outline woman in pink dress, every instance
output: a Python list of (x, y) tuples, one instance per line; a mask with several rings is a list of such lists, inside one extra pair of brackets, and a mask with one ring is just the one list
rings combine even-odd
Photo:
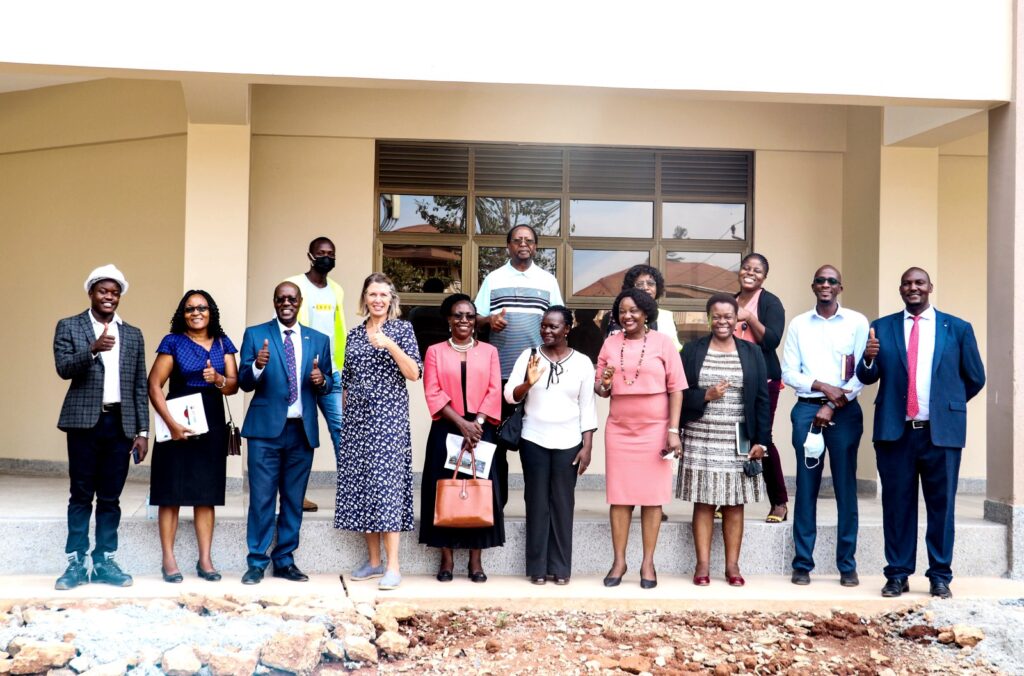
[(627, 569), (625, 555), (631, 518), (635, 506), (640, 504), (643, 553), (640, 574), (642, 588), (651, 589), (657, 585), (654, 554), (661, 522), (662, 508), (672, 497), (672, 458), (681, 455), (679, 423), (683, 390), (687, 385), (679, 355), (668, 336), (649, 329), (649, 324), (657, 319), (657, 302), (641, 289), (631, 288), (621, 292), (614, 302), (612, 311), (623, 331), (607, 338), (598, 357), (595, 391), (599, 396), (612, 398), (605, 433), (606, 457), (606, 494), (609, 505), (614, 555), (613, 564), (603, 583), (607, 587), (618, 586)]

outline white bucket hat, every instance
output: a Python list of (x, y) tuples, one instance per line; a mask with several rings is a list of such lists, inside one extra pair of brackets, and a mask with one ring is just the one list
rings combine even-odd
[(121, 289), (122, 295), (127, 292), (129, 285), (124, 275), (117, 267), (112, 264), (108, 264), (95, 268), (87, 277), (84, 286), (86, 293), (90, 292), (93, 285), (102, 280), (109, 279), (118, 283)]

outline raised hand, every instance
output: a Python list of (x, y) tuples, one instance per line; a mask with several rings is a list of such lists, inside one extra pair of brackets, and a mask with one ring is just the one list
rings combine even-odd
[(218, 374), (213, 368), (210, 359), (206, 360), (206, 365), (202, 373), (202, 376), (205, 382), (213, 384), (216, 380)]
[(492, 331), (499, 332), (506, 328), (508, 323), (506, 319), (507, 308), (502, 308), (501, 312), (496, 314), (491, 315), (490, 327)]
[(115, 337), (109, 334), (109, 323), (104, 323), (104, 328), (101, 334), (91, 345), (90, 350), (93, 354), (109, 351), (115, 346)]
[(718, 384), (707, 389), (705, 396), (705, 401), (708, 402), (718, 400), (724, 396), (730, 384), (727, 380), (721, 380)]
[(325, 381), (324, 377), (318, 366), (318, 355), (316, 355), (313, 361), (313, 365), (310, 377), (310, 380), (313, 385), (319, 387), (323, 385)]
[(875, 335), (875, 330), (872, 326), (869, 331), (869, 335), (863, 355), (864, 361), (870, 361), (876, 358), (880, 349), (880, 344)]
[(538, 382), (541, 376), (546, 372), (547, 368), (545, 367), (540, 367), (540, 355), (535, 354), (530, 357), (527, 367), (526, 376), (526, 381), (531, 387)]
[(370, 337), (370, 344), (379, 349), (388, 349), (393, 342), (379, 327)]
[(255, 361), (255, 364), (258, 369), (262, 369), (266, 367), (270, 357), (269, 346), (269, 340), (265, 339), (262, 348), (257, 353)]

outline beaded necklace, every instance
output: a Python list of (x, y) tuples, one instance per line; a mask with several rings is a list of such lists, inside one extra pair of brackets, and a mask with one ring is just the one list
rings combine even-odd
[(462, 353), (466, 353), (471, 350), (475, 347), (476, 341), (473, 337), (468, 344), (462, 345), (455, 343), (453, 339), (449, 337), (448, 342), (451, 348), (457, 352)]
[(633, 379), (629, 380), (626, 376), (624, 357), (624, 350), (627, 339), (624, 334), (622, 344), (620, 347), (620, 369), (624, 383), (628, 386), (632, 386), (638, 379), (646, 348), (647, 336), (649, 328), (645, 326), (644, 330), (642, 347), (640, 356)]

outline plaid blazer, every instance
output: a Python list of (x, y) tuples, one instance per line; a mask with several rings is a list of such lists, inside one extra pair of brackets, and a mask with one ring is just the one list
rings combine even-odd
[[(96, 340), (88, 310), (82, 313), (59, 321), (56, 328), (53, 346), (56, 370), (60, 377), (71, 382), (63, 403), (57, 426), (61, 430), (93, 428), (97, 423), (101, 412), (104, 375), (103, 361), (90, 353), (90, 346)], [(140, 431), (149, 430), (147, 375), (145, 360), (143, 335), (139, 329), (122, 322), (119, 328), (120, 351), (119, 374), (120, 378), (122, 427), (127, 438), (134, 438)]]

